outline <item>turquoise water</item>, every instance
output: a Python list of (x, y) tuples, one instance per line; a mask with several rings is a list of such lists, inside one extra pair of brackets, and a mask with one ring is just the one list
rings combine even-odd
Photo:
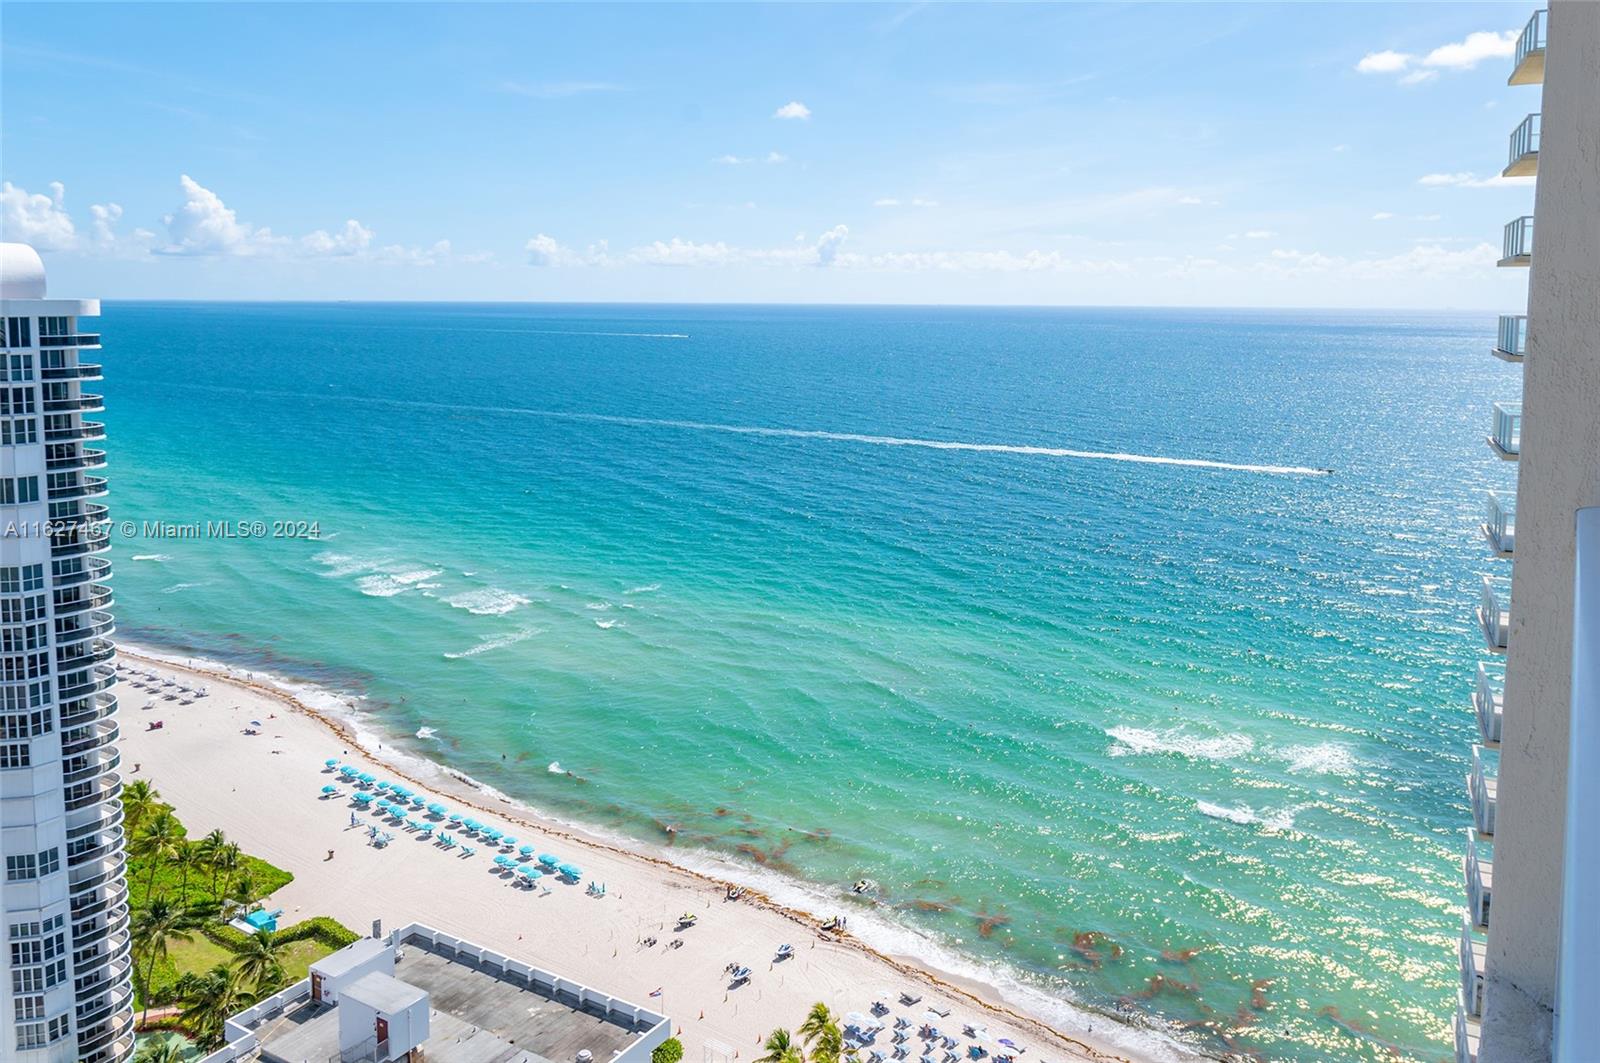
[[(113, 530), (123, 636), (362, 693), (386, 736), (547, 810), (694, 854), (714, 853), (836, 890), (865, 875), (881, 884), (883, 913), (1043, 993), (1156, 1016), (1196, 1046), (1289, 1059), (1447, 1058), (1459, 922), (1476, 574), (1490, 567), (1475, 533), (1481, 494), (1507, 477), (1483, 445), (1491, 398), (1515, 398), (1516, 377), (1488, 356), (1489, 318), (1203, 311), (323, 305), (111, 305), (102, 320), (115, 519), (316, 521), (323, 539), (160, 540)], [(1077, 449), (1333, 469), (1333, 476), (1284, 475), (897, 444), (881, 438)], [(751, 427), (866, 437), (738, 432)]]

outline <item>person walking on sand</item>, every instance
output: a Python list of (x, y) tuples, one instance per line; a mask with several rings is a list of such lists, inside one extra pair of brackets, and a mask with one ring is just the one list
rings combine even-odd
[(327, 855), (326, 860), (331, 861), (334, 857), (334, 849), (331, 848), (327, 850)]

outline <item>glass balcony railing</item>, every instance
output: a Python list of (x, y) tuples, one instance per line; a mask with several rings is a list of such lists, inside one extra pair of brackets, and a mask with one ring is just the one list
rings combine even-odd
[(1471, 768), (1468, 778), (1468, 786), (1475, 829), (1480, 836), (1494, 837), (1496, 819), (1498, 756), (1480, 746), (1473, 745)]
[(1535, 175), (1537, 171), (1540, 140), (1541, 114), (1532, 112), (1519, 124), (1510, 137), (1508, 163), (1502, 175), (1508, 177)]
[(1492, 863), (1492, 844), (1472, 838), (1469, 832), (1465, 865), (1465, 872), (1469, 919), (1477, 929), (1487, 931), (1491, 910), (1493, 876)]
[(1520, 455), (1520, 434), (1522, 415), (1521, 402), (1512, 403), (1494, 403), (1493, 408), (1492, 430), (1488, 442), (1498, 455), (1508, 460), (1515, 460)]
[(1498, 264), (1502, 266), (1530, 266), (1534, 243), (1534, 219), (1532, 215), (1525, 215), (1510, 222), (1504, 227), (1502, 257)]
[(1474, 709), (1478, 720), (1481, 739), (1486, 746), (1498, 746), (1502, 732), (1504, 676), (1492, 674), (1484, 664), (1480, 663), (1477, 672), (1477, 680), (1473, 698)]
[(97, 334), (73, 334), (75, 335), (39, 336), (38, 346), (42, 348), (77, 347), (97, 347), (101, 345), (101, 337)]
[(1489, 576), (1483, 576), (1478, 617), (1488, 650), (1500, 653), (1507, 652), (1510, 620), (1510, 592), (1509, 581), (1499, 580)]
[(1535, 12), (1520, 35), (1514, 54), (1513, 69), (1507, 83), (1513, 85), (1542, 84), (1544, 73), (1544, 58), (1547, 40), (1547, 10), (1542, 9)]
[(1496, 356), (1508, 361), (1522, 361), (1526, 355), (1528, 332), (1528, 319), (1526, 315), (1500, 315), (1498, 319), (1497, 341), (1494, 351)]
[(1506, 503), (1496, 492), (1490, 490), (1487, 494), (1486, 507), (1486, 518), (1482, 529), (1493, 550), (1502, 557), (1510, 557), (1514, 549), (1514, 507)]

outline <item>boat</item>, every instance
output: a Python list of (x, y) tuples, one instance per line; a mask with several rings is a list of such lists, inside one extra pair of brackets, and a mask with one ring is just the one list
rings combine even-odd
[(689, 912), (685, 912), (678, 917), (677, 924), (678, 928), (681, 929), (694, 925), (697, 920), (697, 915)]
[(843, 931), (846, 925), (846, 918), (837, 915), (832, 917), (820, 927), (824, 931)]
[(734, 966), (730, 972), (732, 979), (734, 985), (748, 982), (751, 976), (751, 972), (749, 968), (744, 966)]
[(792, 957), (793, 953), (793, 946), (787, 943), (779, 945), (776, 951), (775, 959), (781, 961)]
[(871, 892), (877, 892), (879, 887), (875, 881), (868, 878), (863, 878), (856, 881), (852, 887), (852, 892), (859, 894), (865, 894)]
[(727, 900), (738, 900), (745, 892), (745, 887), (741, 886), (728, 886), (726, 893)]

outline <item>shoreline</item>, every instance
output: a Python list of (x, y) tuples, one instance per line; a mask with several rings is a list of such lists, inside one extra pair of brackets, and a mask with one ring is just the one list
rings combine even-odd
[[(424, 754), (384, 744), (378, 734), (367, 735), (338, 709), (310, 703), (318, 692), (344, 706), (352, 699), (303, 681), (139, 645), (121, 644), (119, 657), (163, 671), (195, 677), (265, 699), (348, 746), (345, 760), (362, 759), (427, 793), (516, 824), (519, 828), (607, 855), (675, 885), (723, 895), (731, 885), (745, 889), (737, 907), (778, 920), (830, 947), (887, 969), (882, 973), (910, 980), (960, 1006), (981, 1009), (983, 1019), (1045, 1042), (1056, 1056), (1101, 1062), (1207, 1058), (1155, 1027), (1134, 1023), (1070, 1000), (1051, 998), (1082, 1025), (1071, 1031), (1006, 996), (1001, 987), (974, 976), (950, 972), (925, 959), (879, 948), (850, 933), (828, 934), (820, 930), (822, 919), (807, 909), (774, 897), (760, 885), (736, 877), (739, 869), (688, 865), (647, 851), (645, 843), (604, 833), (549, 815)], [(181, 708), (171, 705), (172, 715), (214, 711), (215, 691), (212, 697)], [(774, 1026), (793, 1027), (804, 1015), (783, 1013), (757, 1032), (759, 1041)], [(150, 732), (124, 730), (123, 740), (145, 745)], [(674, 1014), (680, 1036), (692, 1020)], [(513, 953), (512, 942), (490, 940), (489, 944)], [(287, 865), (299, 878), (304, 870), (297, 862)], [(162, 776), (152, 780), (160, 790)]]

